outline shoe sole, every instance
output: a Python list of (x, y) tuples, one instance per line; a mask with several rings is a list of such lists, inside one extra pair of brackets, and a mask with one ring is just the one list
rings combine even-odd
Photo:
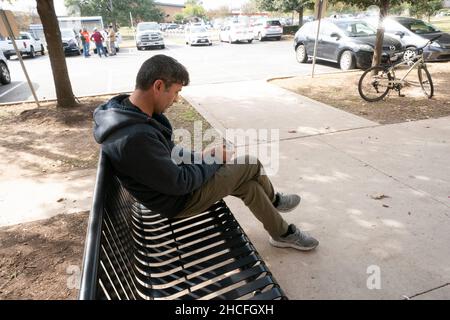
[(303, 247), (295, 245), (290, 243), (280, 242), (273, 240), (273, 238), (269, 238), (269, 242), (272, 246), (280, 248), (293, 248), (302, 251), (310, 251), (316, 248), (319, 244), (318, 242), (314, 247)]
[(285, 213), (290, 212), (294, 210), (300, 205), (301, 201), (301, 199), (298, 204), (295, 206), (289, 209), (288, 209), (283, 210), (277, 209), (280, 213)]

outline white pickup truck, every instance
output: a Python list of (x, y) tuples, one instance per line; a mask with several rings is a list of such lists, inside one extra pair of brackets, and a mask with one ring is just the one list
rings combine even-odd
[[(45, 52), (44, 46), (40, 40), (33, 37), (33, 35), (27, 32), (20, 32), (19, 36), (16, 37), (16, 43), (19, 50), (23, 55), (27, 55), (34, 59), (36, 52), (40, 52), (44, 56)], [(12, 42), (9, 38), (4, 38), (0, 37), (0, 51), (1, 49), (8, 60), (12, 55), (16, 55)]]

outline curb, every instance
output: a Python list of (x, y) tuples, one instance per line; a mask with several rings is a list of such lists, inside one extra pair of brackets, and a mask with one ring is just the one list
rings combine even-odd
[[(365, 70), (356, 69), (355, 70), (345, 71), (328, 72), (322, 73), (316, 73), (315, 76), (331, 75), (340, 74), (348, 74), (360, 72), (362, 72)], [(268, 82), (276, 80), (280, 80), (298, 77), (311, 77), (311, 74), (307, 74), (309, 75), (299, 75), (287, 76), (283, 76), (271, 78), (268, 78), (264, 81)]]
[[(96, 94), (95, 94), (79, 96), (75, 96), (76, 99), (103, 96), (112, 95), (127, 94), (133, 92), (131, 91), (121, 91), (117, 92), (113, 92)], [(0, 106), (10, 106), (24, 104), (29, 103), (33, 103), (34, 105), (35, 101), (33, 100), (21, 100), (23, 101), (18, 101), (12, 102), (0, 103)], [(57, 98), (51, 98), (53, 99), (49, 99), (39, 100), (40, 103), (53, 102), (57, 101)]]

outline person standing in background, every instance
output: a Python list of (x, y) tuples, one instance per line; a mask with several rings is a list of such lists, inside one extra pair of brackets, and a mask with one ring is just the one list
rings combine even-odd
[(86, 58), (90, 57), (88, 55), (88, 51), (86, 47), (86, 39), (84, 35), (83, 34), (82, 29), (80, 29), (79, 32), (80, 39), (82, 44), (84, 57)]
[(90, 55), (90, 35), (86, 28), (83, 28), (83, 30), (81, 34), (83, 35), (86, 41), (83, 45), (83, 49), (85, 57), (89, 57)]
[(100, 58), (102, 57), (102, 54), (103, 52), (106, 58), (108, 56), (105, 47), (103, 46), (103, 42), (105, 39), (102, 35), (98, 30), (97, 28), (94, 28), (93, 33), (90, 39), (94, 41), (96, 46), (97, 52)]
[(116, 55), (115, 43), (116, 39), (116, 34), (114, 30), (113, 25), (109, 25), (108, 33), (107, 38), (107, 48), (110, 55)]

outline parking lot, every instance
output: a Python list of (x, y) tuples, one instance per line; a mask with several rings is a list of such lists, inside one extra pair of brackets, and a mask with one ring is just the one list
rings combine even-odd
[[(122, 48), (118, 55), (106, 58), (100, 58), (94, 55), (87, 59), (82, 56), (67, 57), (66, 60), (73, 89), (75, 96), (82, 96), (106, 93), (126, 92), (133, 89), (136, 74), (141, 64), (148, 58), (156, 54), (167, 54), (177, 59), (187, 67), (191, 76), (191, 85), (196, 85), (266, 79), (276, 77), (303, 75), (311, 72), (311, 64), (300, 64), (296, 62), (292, 39), (284, 39), (280, 41), (270, 41), (232, 44), (215, 41), (212, 46), (198, 46), (192, 47), (184, 45), (180, 35), (171, 35), (166, 38), (166, 49), (158, 50), (137, 51), (136, 48)], [(24, 61), (38, 95), (39, 99), (50, 99), (55, 98), (54, 84), (48, 54), (31, 59), (25, 57)], [(0, 86), (0, 103), (30, 100), (33, 98), (17, 58), (13, 56), (9, 62), (12, 81), (9, 85)], [(337, 65), (322, 62), (317, 65), (316, 73), (338, 71)]]

